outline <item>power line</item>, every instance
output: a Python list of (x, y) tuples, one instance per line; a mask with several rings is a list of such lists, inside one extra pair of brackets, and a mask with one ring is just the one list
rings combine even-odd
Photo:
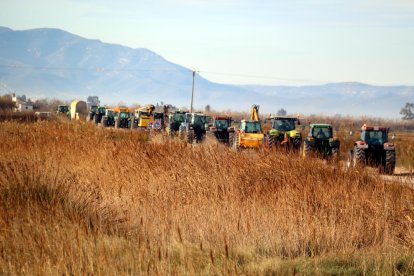
[(216, 75), (220, 75), (238, 77), (248, 78), (265, 79), (276, 80), (283, 81), (302, 82), (322, 83), (327, 83), (328, 81), (317, 80), (301, 79), (287, 78), (271, 76), (270, 76), (251, 75), (247, 74), (229, 73), (221, 72), (201, 71), (200, 72), (200, 73)]

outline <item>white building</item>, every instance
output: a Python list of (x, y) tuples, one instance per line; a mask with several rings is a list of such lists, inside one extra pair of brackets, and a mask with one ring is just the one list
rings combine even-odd
[(33, 104), (28, 102), (26, 102), (19, 100), (17, 96), (13, 92), (12, 98), (12, 102), (14, 102), (16, 107), (14, 110), (16, 112), (26, 112), (33, 111)]

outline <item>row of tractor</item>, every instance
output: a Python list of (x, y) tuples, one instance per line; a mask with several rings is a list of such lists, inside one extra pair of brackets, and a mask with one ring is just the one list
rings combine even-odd
[[(189, 143), (201, 143), (205, 140), (218, 141), (236, 150), (265, 148), (280, 151), (287, 151), (300, 154), (304, 157), (316, 156), (336, 161), (340, 161), (340, 140), (334, 136), (332, 125), (319, 123), (309, 124), (309, 132), (302, 139), (302, 133), (306, 128), (299, 129), (301, 123), (298, 117), (290, 116), (269, 116), (263, 121), (271, 127), (265, 132), (262, 127), (262, 121), (259, 116), (259, 105), (252, 106), (249, 118), (236, 122), (230, 116), (215, 116), (211, 117), (202, 113), (194, 113), (177, 110), (169, 112), (168, 106), (164, 106), (162, 112), (155, 112), (155, 105), (148, 105), (132, 111), (130, 109), (121, 107), (113, 108), (92, 105), (87, 116), (86, 120), (105, 127), (151, 130), (157, 130), (172, 138), (176, 138)], [(347, 167), (354, 167), (373, 166), (380, 168), (381, 172), (388, 174), (393, 174), (395, 168), (396, 158), (395, 145), (388, 140), (389, 128), (363, 125), (360, 139), (354, 142), (353, 148), (348, 151)], [(64, 113), (69, 111), (60, 105), (57, 112)]]

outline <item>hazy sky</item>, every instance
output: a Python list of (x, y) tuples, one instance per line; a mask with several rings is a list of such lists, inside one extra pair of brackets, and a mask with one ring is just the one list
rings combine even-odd
[[(229, 83), (296, 84), (324, 82), (359, 81), (374, 84), (414, 84), (414, 0), (283, 0), (263, 0), (259, 1), (239, 0), (126, 0), (113, 1), (106, 0), (0, 0), (0, 25), (18, 30), (45, 27), (60, 28), (84, 37), (98, 39), (107, 42), (121, 44), (135, 48), (143, 47), (154, 51), (170, 61), (205, 72), (227, 73), (223, 74), (201, 73), (209, 80)], [(225, 74), (248, 75), (243, 77)]]

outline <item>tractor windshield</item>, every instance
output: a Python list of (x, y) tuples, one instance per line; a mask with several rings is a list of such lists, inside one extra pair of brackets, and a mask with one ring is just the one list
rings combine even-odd
[(175, 113), (173, 116), (173, 121), (180, 122), (184, 122), (185, 120), (185, 114), (181, 113)]
[(387, 133), (386, 131), (378, 130), (366, 130), (361, 133), (361, 139), (367, 143), (370, 144), (376, 145), (380, 145), (384, 144), (387, 140)]
[(332, 132), (332, 128), (330, 127), (319, 127), (315, 126), (311, 131), (313, 133), (311, 133), (314, 138), (321, 139), (328, 139), (332, 138), (333, 134)]
[(90, 112), (96, 112), (98, 108), (98, 106), (91, 106), (90, 110), (92, 111)]
[(280, 131), (290, 131), (295, 129), (295, 120), (289, 119), (277, 119), (273, 121), (272, 127)]
[(105, 114), (106, 108), (104, 107), (99, 107), (97, 111), (98, 111), (99, 114)]
[(214, 126), (218, 129), (227, 129), (229, 127), (228, 120), (223, 119), (217, 120), (217, 118), (214, 122)]
[(112, 110), (106, 110), (106, 114), (108, 114), (106, 116), (110, 117), (114, 117), (114, 111)]
[(198, 125), (202, 125), (207, 123), (208, 119), (206, 116), (201, 116), (195, 115), (193, 118), (193, 124)]
[(58, 112), (63, 113), (64, 113), (68, 112), (69, 108), (68, 110), (68, 106), (58, 106)]
[(245, 124), (244, 128), (243, 128), (246, 133), (260, 133), (261, 131), (261, 125), (259, 121), (251, 121), (249, 122), (245, 122)]
[(121, 119), (126, 119), (130, 117), (130, 116), (129, 112), (121, 112), (120, 111), (119, 116)]

